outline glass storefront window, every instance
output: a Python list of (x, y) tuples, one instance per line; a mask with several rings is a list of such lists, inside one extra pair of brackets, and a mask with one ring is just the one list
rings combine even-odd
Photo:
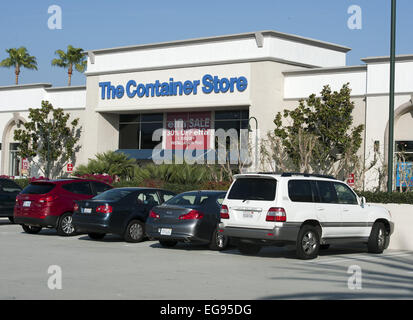
[[(240, 140), (240, 129), (248, 129), (249, 114), (249, 110), (235, 110), (233, 111), (215, 111), (215, 130), (221, 129), (225, 130), (234, 129), (237, 131), (238, 137)], [(218, 142), (216, 137), (215, 142), (215, 148), (218, 148)], [(229, 146), (229, 138), (227, 138), (226, 144), (228, 150)]]
[(163, 113), (158, 114), (121, 114), (119, 118), (119, 149), (152, 149), (161, 142), (159, 141), (152, 141), (152, 136), (154, 131), (163, 127)]
[(20, 174), (20, 159), (17, 154), (19, 144), (17, 143), (10, 143), (10, 147), (9, 148), (10, 152), (9, 165), (9, 175), (12, 176), (19, 176)]

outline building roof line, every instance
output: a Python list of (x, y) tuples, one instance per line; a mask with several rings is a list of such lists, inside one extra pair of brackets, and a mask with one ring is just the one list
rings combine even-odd
[(24, 84), (16, 85), (4, 86), (0, 86), (0, 90), (7, 90), (20, 89), (39, 88), (47, 88), (52, 87), (52, 84), (48, 83), (33, 83), (31, 84)]
[(284, 39), (306, 44), (346, 53), (351, 50), (351, 48), (344, 46), (332, 43), (304, 37), (271, 30), (265, 30), (263, 31), (235, 34), (219, 36), (196, 38), (190, 39), (147, 44), (124, 46), (102, 49), (88, 50), (84, 52), (95, 54), (101, 54), (118, 52), (135, 50), (152, 49), (167, 47), (179, 46), (193, 44), (197, 44), (211, 42), (217, 42), (241, 39), (256, 39), (257, 34), (261, 34), (264, 36), (271, 36), (277, 38)]
[(359, 65), (355, 66), (351, 66), (333, 67), (321, 68), (305, 69), (307, 70), (299, 69), (294, 69), (281, 72), (286, 76), (302, 75), (311, 74), (315, 74), (334, 73), (338, 73), (362, 71), (366, 71), (367, 69), (367, 65)]
[[(390, 60), (390, 56), (379, 56), (375, 57), (369, 57), (363, 58), (360, 60), (368, 64), (369, 63), (382, 63), (389, 62)], [(406, 54), (404, 55), (397, 55), (396, 58), (396, 62), (409, 61), (413, 61), (413, 54)]]

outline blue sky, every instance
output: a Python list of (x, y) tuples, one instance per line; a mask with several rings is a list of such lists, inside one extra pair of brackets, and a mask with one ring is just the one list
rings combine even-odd
[[(253, 1), (217, 0), (192, 1), (186, 0), (159, 0), (155, 1), (127, 0), (108, 1), (104, 0), (18, 0), (3, 3), (0, 12), (0, 60), (6, 58), (6, 48), (26, 46), (31, 54), (37, 57), (39, 71), (21, 70), (20, 83), (32, 83), (47, 82), (59, 87), (67, 84), (67, 74), (65, 70), (51, 66), (50, 62), (55, 57), (54, 52), (58, 49), (66, 49), (68, 44), (87, 50), (120, 46), (177, 40), (265, 30), (275, 30), (348, 46), (353, 49), (348, 55), (347, 65), (359, 65), (362, 57), (389, 55), (390, 31), (390, 0), (257, 0)], [(413, 43), (411, 35), (413, 28), (413, 0), (398, 0), (397, 54), (413, 53)], [(49, 30), (47, 23), (49, 18), (48, 7), (55, 4), (62, 8), (63, 30)], [(350, 5), (359, 5), (362, 10), (362, 30), (350, 30), (346, 24), (350, 16), (347, 12)], [(0, 86), (13, 84), (14, 74), (12, 69), (0, 68)], [(85, 76), (75, 72), (71, 85), (81, 85), (85, 83)]]

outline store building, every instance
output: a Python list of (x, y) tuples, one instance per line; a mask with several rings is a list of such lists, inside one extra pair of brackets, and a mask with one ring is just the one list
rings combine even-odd
[[(346, 54), (350, 49), (343, 46), (273, 31), (261, 32), (89, 51), (85, 87), (54, 88), (49, 84), (40, 84), (0, 87), (0, 124), (2, 139), (0, 166), (1, 174), (17, 175), (20, 161), (15, 155), (16, 144), (13, 140), (13, 133), (16, 127), (27, 120), (28, 108), (40, 106), (42, 100), (48, 100), (56, 107), (61, 107), (79, 119), (82, 127), (81, 148), (74, 165), (85, 163), (97, 153), (109, 150), (120, 150), (142, 161), (150, 161), (155, 147), (165, 150), (183, 150), (194, 138), (194, 134), (183, 134), (189, 127), (197, 132), (197, 143), (192, 147), (206, 152), (215, 148), (214, 131), (232, 128), (238, 132), (249, 127), (255, 129), (257, 120), (260, 136), (274, 128), (273, 120), (278, 111), (296, 107), (300, 98), (305, 98), (314, 93), (319, 93), (324, 85), (328, 84), (336, 91), (345, 83), (349, 82), (355, 104), (354, 123), (366, 125), (361, 154), (368, 162), (375, 146), (385, 154), (388, 99), (389, 58), (365, 58), (361, 66), (346, 66)], [(398, 56), (396, 75), (396, 123), (395, 140), (413, 150), (413, 132), (408, 128), (412, 122), (413, 106), (411, 101), (413, 92), (413, 56)], [(153, 141), (153, 133), (161, 128), (157, 141)], [(251, 139), (253, 154), (255, 151), (255, 139)]]

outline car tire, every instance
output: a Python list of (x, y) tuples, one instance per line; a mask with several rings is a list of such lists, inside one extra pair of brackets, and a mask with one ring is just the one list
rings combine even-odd
[(328, 250), (330, 248), (330, 244), (321, 244), (320, 246), (320, 250)]
[(177, 245), (177, 241), (171, 240), (159, 240), (160, 245), (163, 247), (167, 248), (171, 248)]
[(23, 224), (22, 227), (25, 232), (29, 234), (38, 234), (42, 229), (42, 227), (26, 225)]
[(229, 239), (221, 233), (219, 232), (218, 228), (216, 228), (213, 233), (211, 241), (209, 245), (209, 248), (212, 250), (217, 251), (221, 251), (226, 249), (228, 245)]
[(371, 253), (381, 254), (384, 250), (386, 247), (387, 242), (388, 244), (388, 237), (386, 229), (384, 224), (380, 222), (378, 222), (373, 225), (371, 233), (368, 242), (368, 252)]
[(106, 234), (104, 233), (88, 233), (88, 237), (94, 240), (100, 240), (104, 238)]
[(258, 254), (261, 249), (261, 246), (256, 244), (245, 243), (243, 242), (239, 242), (238, 246), (238, 250), (239, 250), (241, 254), (248, 255), (254, 255)]
[(70, 212), (63, 214), (60, 218), (58, 222), (57, 231), (58, 235), (67, 237), (72, 236), (76, 234), (76, 229), (74, 225), (73, 226), (72, 213)]
[(303, 260), (315, 259), (318, 255), (320, 247), (320, 237), (317, 228), (311, 225), (304, 225), (300, 230), (297, 238), (296, 249), (296, 253), (298, 257)]
[(14, 221), (14, 217), (8, 217), (9, 220), (11, 224), (12, 224), (16, 223)]
[(144, 223), (138, 220), (131, 220), (125, 230), (124, 239), (126, 242), (137, 243), (143, 241), (145, 234)]

